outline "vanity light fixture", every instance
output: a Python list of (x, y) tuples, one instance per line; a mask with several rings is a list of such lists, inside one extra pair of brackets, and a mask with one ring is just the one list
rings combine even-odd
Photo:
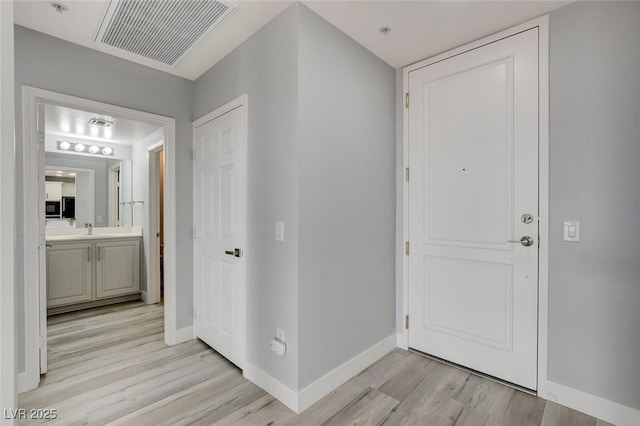
[(70, 151), (72, 150), (79, 153), (91, 154), (98, 155), (109, 156), (113, 156), (113, 148), (106, 146), (97, 145), (93, 145), (89, 146), (81, 143), (74, 143), (66, 141), (58, 141), (57, 145), (57, 149), (61, 151)]

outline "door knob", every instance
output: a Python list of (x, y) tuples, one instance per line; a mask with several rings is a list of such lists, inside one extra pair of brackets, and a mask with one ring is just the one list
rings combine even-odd
[(532, 246), (534, 243), (534, 241), (532, 237), (528, 236), (524, 236), (519, 240), (509, 240), (506, 242), (511, 243), (519, 243), (524, 246), (527, 247)]
[(235, 248), (235, 249), (231, 251), (232, 250), (226, 250), (225, 253), (227, 255), (229, 255), (237, 257), (241, 257), (241, 251), (239, 248)]

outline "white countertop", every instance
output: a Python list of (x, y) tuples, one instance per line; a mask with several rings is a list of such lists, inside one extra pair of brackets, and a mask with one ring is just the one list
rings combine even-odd
[(46, 242), (92, 240), (129, 238), (142, 237), (142, 228), (136, 227), (105, 227), (103, 228), (92, 228), (92, 235), (88, 235), (88, 231), (86, 228), (58, 229), (46, 229)]

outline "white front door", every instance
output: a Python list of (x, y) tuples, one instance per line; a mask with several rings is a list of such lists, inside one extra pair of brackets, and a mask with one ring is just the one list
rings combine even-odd
[(538, 29), (532, 29), (410, 72), (408, 84), (411, 104), (408, 111), (410, 181), (409, 186), (409, 230), (410, 244), (409, 267), (409, 343), (410, 347), (530, 389), (536, 389), (537, 361), (538, 217)]
[(246, 306), (245, 287), (246, 263), (245, 259), (246, 223), (246, 133), (244, 118), (245, 106), (241, 106), (195, 128), (194, 149), (194, 206), (195, 242), (194, 246), (195, 268), (195, 331), (197, 336), (240, 368), (244, 367), (245, 324)]

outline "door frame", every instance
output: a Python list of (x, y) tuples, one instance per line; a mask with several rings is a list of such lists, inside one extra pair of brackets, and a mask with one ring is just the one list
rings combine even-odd
[[(41, 241), (40, 235), (44, 235), (44, 230), (29, 225), (38, 222), (38, 149), (37, 112), (39, 104), (51, 104), (76, 109), (92, 111), (96, 113), (118, 117), (124, 117), (163, 127), (165, 135), (165, 190), (164, 209), (167, 217), (175, 218), (176, 186), (175, 182), (176, 148), (175, 119), (159, 115), (24, 85), (22, 91), (23, 169), (23, 193), (30, 195), (24, 197), (24, 289), (25, 311), (25, 373), (18, 376), (18, 391), (23, 392), (37, 387), (40, 380), (40, 354), (41, 342), (46, 342), (46, 334), (42, 335), (40, 328), (40, 308), (39, 295), (41, 284), (38, 276), (39, 266), (39, 250), (44, 248), (44, 237)], [(164, 340), (167, 345), (177, 344), (176, 302), (176, 221), (169, 221), (165, 227), (165, 266)]]
[[(246, 184), (245, 191), (246, 197), (245, 206), (247, 206), (248, 195), (249, 191), (248, 182), (248, 153), (249, 149), (248, 144), (248, 95), (244, 94), (223, 105), (193, 122), (193, 138), (192, 143), (194, 159), (196, 155), (196, 128), (201, 126), (235, 109), (242, 108), (242, 118), (243, 136), (246, 149), (245, 152), (246, 156), (243, 160), (247, 166), (245, 180)], [(247, 327), (248, 322), (247, 319), (248, 312), (247, 299), (247, 272), (249, 263), (250, 255), (248, 248), (247, 241), (249, 237), (249, 231), (247, 227), (248, 220), (245, 216), (245, 240), (240, 243), (243, 248), (243, 256), (245, 259), (245, 273), (240, 285), (241, 302), (240, 307), (241, 311), (240, 315), (241, 321), (239, 328), (241, 335), (241, 364), (239, 367), (245, 371), (248, 364), (247, 347), (248, 332)], [(194, 326), (194, 335), (196, 327), (196, 306), (198, 298), (199, 286), (197, 272), (197, 242), (196, 238), (197, 234), (196, 226), (197, 212), (194, 208), (193, 224), (194, 222), (194, 234), (193, 243), (194, 261), (193, 265), (194, 273), (194, 304), (193, 308), (194, 316), (193, 320)], [(197, 171), (195, 167), (193, 169), (192, 182), (195, 182), (197, 178)], [(194, 206), (196, 198), (196, 187), (194, 183), (193, 192)]]
[(537, 394), (545, 394), (547, 388), (548, 320), (548, 300), (549, 214), (549, 16), (545, 15), (525, 23), (478, 40), (430, 58), (415, 63), (403, 68), (403, 82), (401, 98), (402, 107), (402, 161), (398, 176), (402, 176), (402, 199), (397, 198), (397, 210), (402, 219), (400, 227), (396, 230), (402, 255), (396, 266), (401, 273), (397, 285), (400, 290), (396, 293), (402, 295), (402, 309), (401, 316), (397, 316), (396, 330), (402, 330), (397, 332), (397, 346), (403, 349), (408, 349), (408, 330), (405, 326), (405, 319), (409, 309), (409, 262), (404, 245), (409, 239), (409, 208), (408, 185), (404, 172), (409, 167), (408, 114), (405, 96), (408, 92), (409, 73), (424, 67), (497, 41), (537, 27), (539, 31), (538, 47), (539, 57), (539, 164), (538, 168), (539, 178), (539, 256), (538, 293), (538, 351)]
[(159, 177), (158, 156), (159, 152), (164, 150), (164, 139), (148, 147), (148, 169), (149, 175), (148, 186), (148, 219), (149, 235), (147, 265), (147, 291), (145, 303), (152, 304), (160, 302), (160, 242), (159, 238), (155, 236), (160, 224), (159, 193)]
[(118, 174), (120, 170), (120, 164), (109, 167), (108, 172), (108, 227), (114, 227), (119, 225), (118, 215), (119, 208), (120, 208), (117, 195), (119, 191), (119, 181)]

